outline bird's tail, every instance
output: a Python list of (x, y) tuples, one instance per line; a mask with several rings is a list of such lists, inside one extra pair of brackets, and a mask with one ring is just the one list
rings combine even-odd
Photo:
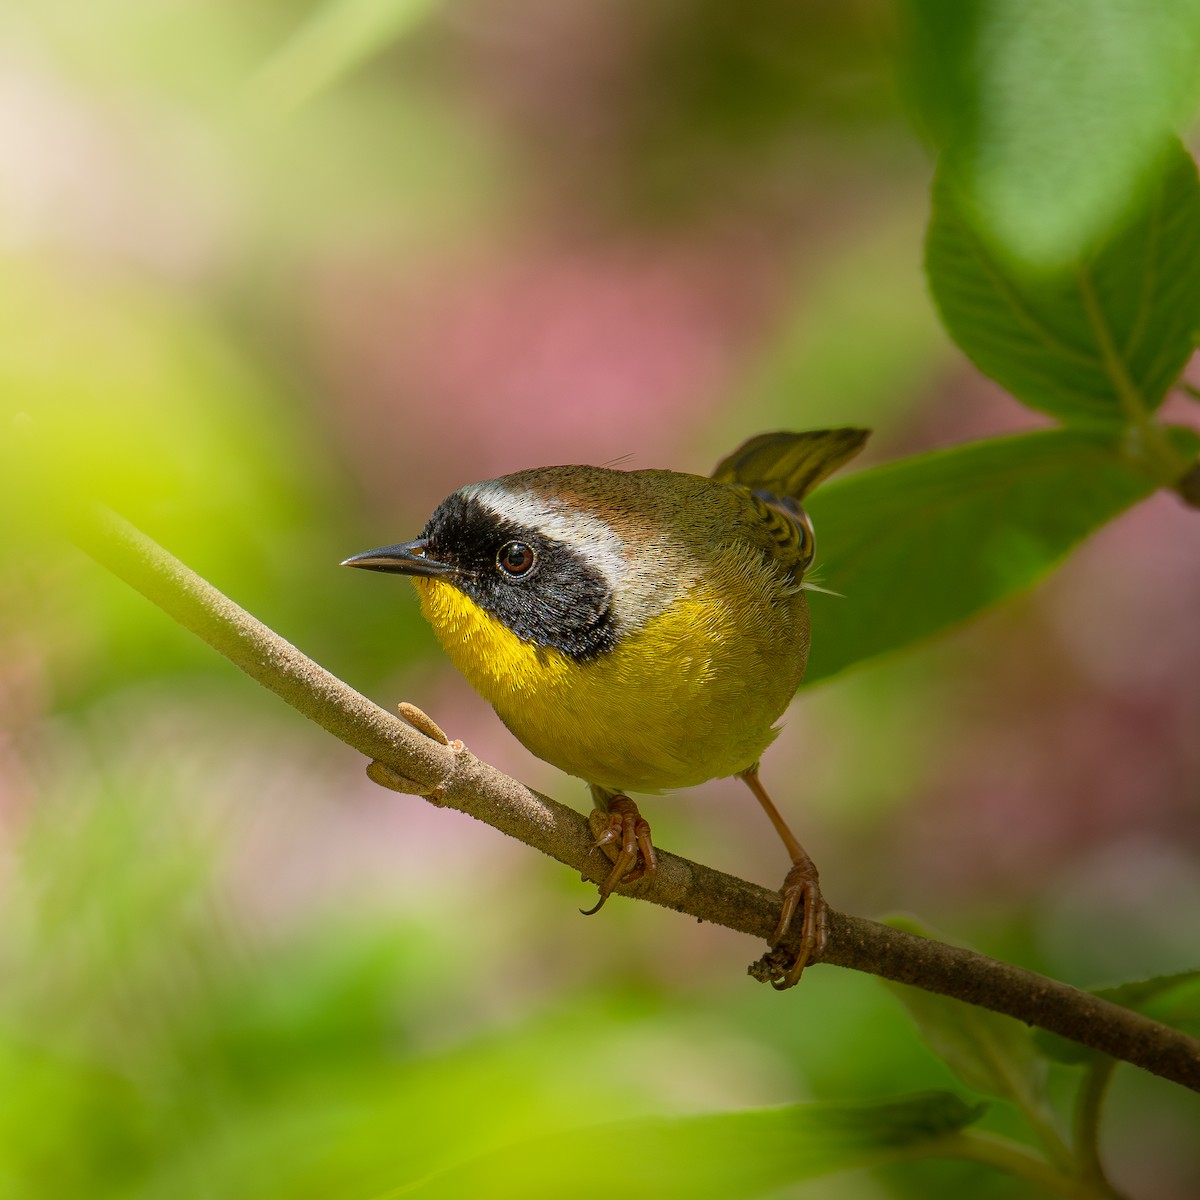
[(787, 432), (764, 433), (750, 439), (718, 464), (711, 477), (721, 482), (739, 484), (780, 497), (801, 499), (821, 481), (843, 465), (861, 450), (870, 432), (851, 427), (795, 433)]

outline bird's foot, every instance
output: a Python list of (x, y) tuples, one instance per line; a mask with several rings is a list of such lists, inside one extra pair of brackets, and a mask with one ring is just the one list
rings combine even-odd
[[(780, 916), (766, 955), (750, 968), (751, 975), (760, 980), (769, 979), (777, 990), (789, 989), (798, 982), (806, 966), (820, 958), (826, 943), (827, 907), (820, 891), (816, 866), (788, 826), (761, 784), (756, 763), (740, 774), (765, 811), (785, 845), (793, 863), (780, 890), (782, 901)], [(801, 927), (794, 956), (788, 966), (782, 944), (788, 934), (797, 909), (803, 906)]]
[(808, 964), (819, 959), (825, 948), (827, 932), (827, 906), (820, 890), (817, 870), (811, 859), (805, 856), (792, 865), (781, 888), (782, 904), (779, 921), (770, 943), (771, 952), (767, 957), (772, 960), (777, 959), (777, 951), (791, 928), (797, 909), (802, 908), (800, 931), (795, 957), (786, 969), (781, 968), (771, 981), (776, 990), (784, 990), (795, 985)]
[(629, 884), (652, 876), (657, 868), (657, 856), (652, 842), (650, 825), (640, 813), (635, 802), (622, 794), (608, 799), (606, 808), (594, 808), (589, 816), (591, 828), (596, 837), (595, 847), (601, 849), (613, 864), (612, 870), (599, 887), (599, 899), (593, 908), (581, 911), (590, 916), (599, 911), (617, 884)]

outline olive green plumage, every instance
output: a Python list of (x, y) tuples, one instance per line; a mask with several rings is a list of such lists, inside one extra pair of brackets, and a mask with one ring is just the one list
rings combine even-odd
[[(812, 559), (812, 534), (799, 501), (814, 485), (860, 450), (866, 432), (842, 429), (795, 434), (773, 433), (753, 438), (720, 463), (712, 478), (661, 470), (622, 471), (588, 466), (539, 467), (463, 488), (445, 501), (427, 525), (415, 563), (387, 556), (395, 547), (349, 560), (355, 564), (411, 574), (425, 615), (454, 663), (532, 753), (606, 791), (658, 792), (692, 786), (713, 777), (736, 774), (753, 765), (777, 734), (777, 723), (802, 679), (809, 646), (809, 619), (802, 578)], [(516, 575), (509, 568), (527, 552), (532, 565)], [(523, 550), (502, 564), (501, 551), (513, 545)]]

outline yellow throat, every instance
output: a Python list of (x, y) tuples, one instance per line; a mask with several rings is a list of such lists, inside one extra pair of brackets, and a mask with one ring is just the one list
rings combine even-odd
[(611, 651), (585, 662), (523, 640), (450, 582), (414, 577), (422, 610), (452, 661), (530, 752), (572, 775), (614, 791), (652, 792), (693, 786), (708, 779), (738, 773), (756, 762), (778, 732), (774, 726), (800, 684), (808, 646), (808, 615), (802, 592), (777, 574), (723, 568), (722, 557), (734, 559), (734, 550), (712, 562), (712, 576), (737, 584), (720, 588), (699, 584), (619, 641)]

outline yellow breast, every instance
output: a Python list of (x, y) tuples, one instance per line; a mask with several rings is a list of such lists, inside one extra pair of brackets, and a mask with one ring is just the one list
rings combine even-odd
[(454, 664), (493, 706), (506, 725), (531, 752), (572, 775), (614, 791), (653, 792), (692, 786), (711, 778), (735, 774), (755, 763), (778, 731), (773, 728), (800, 684), (807, 655), (809, 627), (803, 592), (783, 573), (765, 571), (746, 561), (745, 551), (732, 547), (714, 552), (706, 578), (722, 582), (695, 584), (637, 630), (621, 637), (613, 650), (583, 662), (524, 641), (448, 582), (414, 577), (422, 609)]

